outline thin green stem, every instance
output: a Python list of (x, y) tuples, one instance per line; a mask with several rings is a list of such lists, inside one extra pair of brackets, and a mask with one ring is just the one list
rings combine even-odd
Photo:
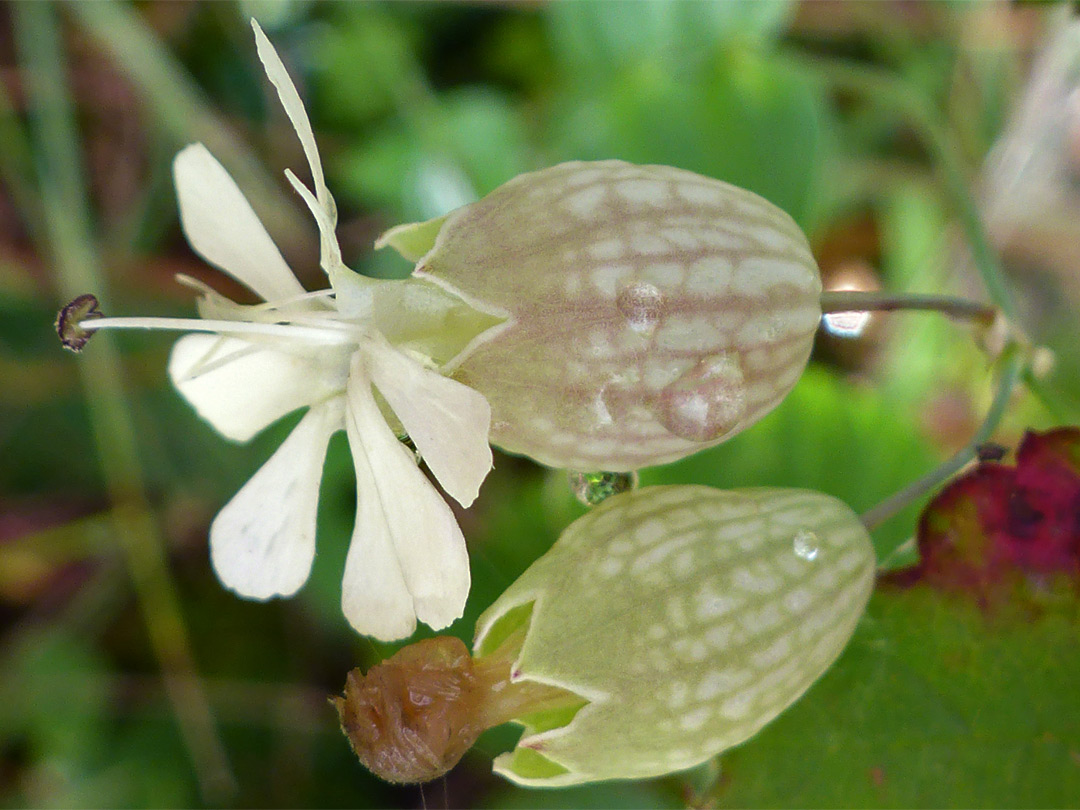
[(19, 119), (14, 103), (4, 84), (0, 82), (0, 143), (3, 147), (0, 151), (0, 177), (18, 209), (25, 212), (24, 225), (32, 238), (39, 239), (42, 214), (39, 200), (33, 188), (33, 159), (28, 139)]
[(824, 291), (820, 298), (822, 313), (912, 310), (937, 311), (956, 318), (974, 321), (987, 326), (993, 324), (997, 311), (993, 307), (968, 300), (949, 296), (878, 292), (874, 291), (842, 291)]
[(872, 530), (927, 493), (935, 489), (976, 458), (978, 447), (989, 440), (1002, 418), (1012, 393), (1023, 372), (1027, 362), (1023, 352), (1016, 345), (1007, 349), (1002, 365), (1002, 372), (997, 391), (982, 425), (967, 444), (953, 456), (925, 475), (864, 513), (860, 518), (868, 530)]
[(944, 187), (962, 224), (976, 265), (990, 298), (1010, 321), (1015, 320), (1016, 310), (998, 257), (987, 236), (978, 207), (970, 192), (970, 181), (963, 163), (961, 150), (926, 98), (896, 77), (882, 70), (841, 60), (798, 55), (797, 62), (832, 88), (857, 94), (871, 102), (895, 109), (920, 133), (942, 176)]
[[(174, 584), (169, 574), (162, 539), (144, 489), (135, 433), (124, 390), (119, 354), (107, 334), (82, 360), (74, 364), (83, 384), (95, 446), (113, 509), (113, 529), (123, 551), (152, 649), (161, 667), (164, 684), (206, 800), (217, 805), (232, 791), (233, 779), (196, 671)], [(38, 180), (43, 218), (43, 252), (52, 254), (59, 296), (65, 301), (92, 289), (105, 293), (105, 282), (94, 245), (86, 187), (55, 7), (48, 3), (19, 3), (12, 5), (16, 38), (30, 102), (32, 143), (38, 159)]]

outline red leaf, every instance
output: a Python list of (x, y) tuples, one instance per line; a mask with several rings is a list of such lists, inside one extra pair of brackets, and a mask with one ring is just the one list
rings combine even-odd
[(1042, 433), (1026, 432), (1017, 452), (1016, 466), (984, 461), (943, 488), (922, 513), (918, 528), (918, 543), (921, 560), (915, 568), (897, 577), (898, 581), (922, 581), (943, 589), (971, 592), (983, 603), (1028, 586), (1040, 587), (1056, 578), (1065, 577), (1075, 586), (1080, 584), (1080, 428), (1066, 427)]

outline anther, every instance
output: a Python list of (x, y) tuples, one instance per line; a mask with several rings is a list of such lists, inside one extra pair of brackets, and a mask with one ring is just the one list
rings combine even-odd
[(104, 317), (103, 313), (98, 309), (99, 301), (93, 294), (85, 294), (77, 297), (59, 311), (55, 324), (58, 335), (64, 347), (72, 352), (79, 353), (93, 334), (93, 330), (87, 330), (82, 327), (82, 322)]

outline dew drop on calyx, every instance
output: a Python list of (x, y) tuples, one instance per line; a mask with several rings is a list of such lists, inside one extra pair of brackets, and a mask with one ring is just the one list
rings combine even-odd
[(572, 492), (581, 503), (588, 506), (594, 506), (614, 495), (636, 488), (638, 484), (638, 474), (635, 470), (631, 472), (593, 472), (589, 473), (575, 472), (569, 473), (569, 481)]
[(737, 427), (744, 414), (746, 403), (745, 381), (742, 369), (736, 357), (725, 352), (702, 359), (659, 393), (657, 419), (673, 434), (689, 441), (710, 441), (729, 433)]
[(639, 333), (650, 333), (655, 329), (662, 312), (664, 301), (663, 295), (657, 287), (647, 282), (635, 282), (624, 287), (616, 297), (616, 305), (620, 313), (625, 317), (630, 328)]
[(819, 555), (819, 539), (813, 532), (804, 529), (797, 532), (793, 539), (793, 549), (796, 555), (807, 561), (812, 561)]

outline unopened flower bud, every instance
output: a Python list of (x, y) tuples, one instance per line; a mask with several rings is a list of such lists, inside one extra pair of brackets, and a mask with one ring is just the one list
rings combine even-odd
[(417, 263), (414, 276), (429, 279), (506, 322), (482, 335), (458, 358), (452, 375), (485, 395), (492, 406), (492, 442), (552, 466), (580, 470), (624, 471), (669, 462), (723, 441), (757, 421), (781, 401), (802, 374), (820, 318), (820, 278), (804, 234), (785, 212), (749, 191), (675, 168), (607, 161), (567, 163), (515, 178), (481, 200), (437, 220), (393, 229), (380, 239)]

